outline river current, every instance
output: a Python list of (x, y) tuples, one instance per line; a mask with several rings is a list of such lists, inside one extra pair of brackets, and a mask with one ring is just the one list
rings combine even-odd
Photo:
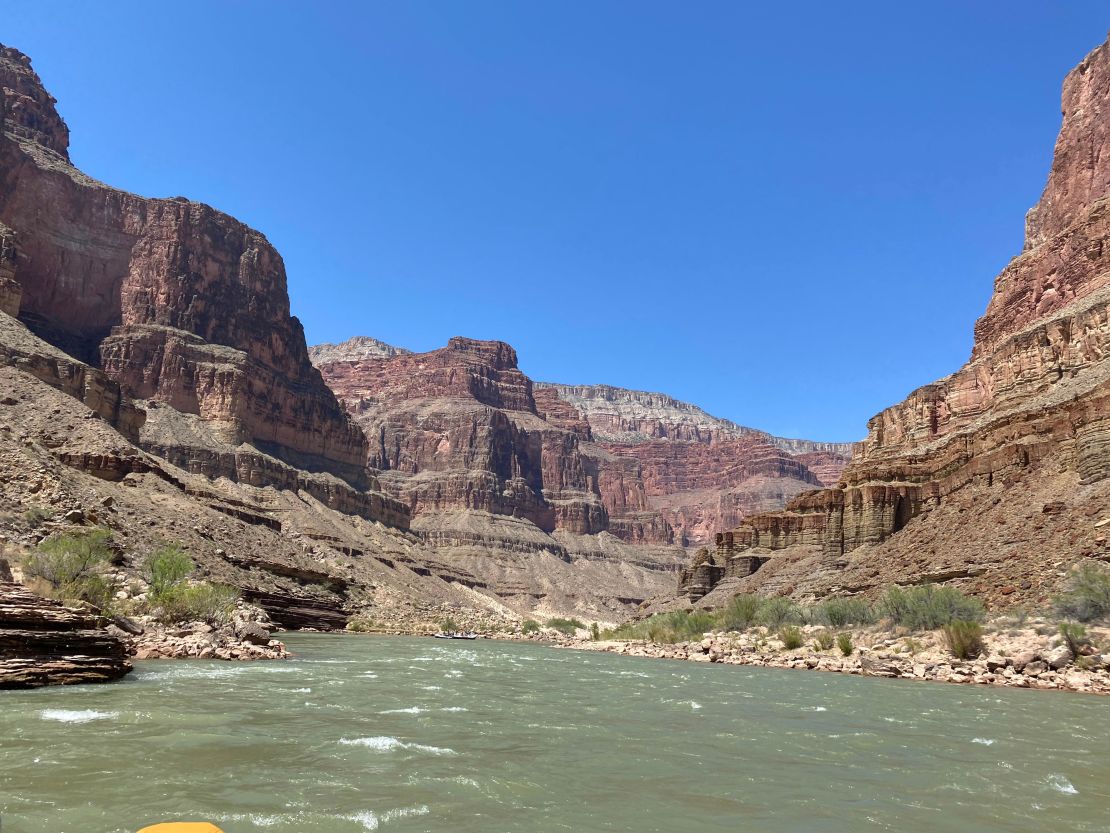
[(835, 674), (696, 664), (555, 649), (523, 643), (293, 633), (286, 642), (298, 656), (287, 662), (146, 661), (121, 684), (0, 693), (0, 812), (2, 833), (128, 833), (161, 820), (206, 820), (231, 833), (358, 833), (365, 831), (487, 833), (751, 831), (755, 833), (938, 833), (942, 831), (1110, 831), (1110, 700), (1090, 696), (861, 678)]

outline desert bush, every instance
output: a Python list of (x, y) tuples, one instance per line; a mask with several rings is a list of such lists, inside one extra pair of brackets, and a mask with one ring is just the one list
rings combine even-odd
[(963, 660), (973, 659), (981, 655), (984, 649), (983, 642), (983, 630), (980, 622), (956, 619), (943, 626), (943, 634), (948, 648), (954, 657)]
[(1060, 616), (1080, 622), (1089, 622), (1110, 619), (1110, 571), (1092, 562), (1087, 562), (1076, 567), (1070, 574), (1066, 591), (1056, 598), (1055, 607)]
[(526, 620), (521, 627), (521, 631), (523, 634), (527, 634), (539, 632), (541, 628), (540, 624), (534, 620)]
[(799, 622), (802, 618), (802, 613), (799, 607), (787, 597), (775, 596), (764, 600), (760, 606), (758, 617), (760, 622), (769, 628), (774, 629), (781, 628), (784, 624)]
[(31, 507), (26, 510), (23, 517), (25, 521), (30, 527), (35, 528), (39, 526), (52, 517), (52, 513), (42, 507), (36, 505)]
[(458, 631), (459, 629), (457, 622), (451, 617), (447, 617), (440, 621), (440, 630), (443, 632), (450, 633)]
[(712, 614), (702, 611), (676, 611), (671, 613), (657, 614), (642, 620), (627, 623), (605, 633), (606, 638), (638, 640), (646, 640), (658, 643), (674, 643), (701, 639), (704, 633), (713, 629), (715, 625), (715, 619)]
[(347, 631), (355, 633), (365, 633), (370, 632), (375, 629), (376, 625), (372, 620), (355, 618), (348, 621), (346, 628)]
[(1065, 644), (1073, 657), (1080, 657), (1080, 650), (1088, 644), (1087, 630), (1083, 625), (1076, 622), (1064, 622), (1059, 625), (1059, 633)]
[(814, 647), (820, 651), (827, 651), (831, 649), (834, 643), (834, 636), (832, 632), (828, 630), (820, 630), (814, 636)]
[(597, 622), (593, 622), (590, 626), (590, 633), (592, 641), (598, 641), (601, 637), (600, 630), (599, 626)]
[(193, 560), (178, 546), (165, 546), (156, 550), (147, 557), (144, 565), (147, 580), (150, 586), (151, 597), (156, 601), (177, 586), (189, 576), (194, 568)]
[(179, 584), (164, 593), (158, 600), (158, 618), (165, 622), (176, 623), (195, 621), (202, 621), (214, 626), (226, 624), (230, 619), (239, 598), (239, 591), (227, 585), (205, 582), (200, 582), (191, 585)]
[(579, 629), (586, 629), (585, 624), (576, 618), (564, 618), (556, 617), (547, 620), (546, 626), (555, 630), (567, 636), (571, 636)]
[(42, 542), (24, 564), (24, 572), (30, 577), (43, 579), (55, 587), (69, 585), (93, 574), (99, 566), (107, 562), (111, 554), (108, 547), (109, 534), (106, 530), (96, 529), (85, 532), (71, 533), (54, 536)]
[(854, 649), (852, 638), (850, 634), (845, 632), (841, 632), (837, 636), (836, 640), (838, 648), (843, 656), (847, 657), (851, 655)]
[(761, 600), (756, 594), (742, 594), (735, 597), (725, 606), (716, 613), (716, 624), (721, 630), (736, 631), (745, 631), (757, 622), (761, 605)]
[(979, 600), (965, 595), (954, 588), (930, 584), (911, 587), (891, 587), (881, 598), (877, 606), (880, 612), (895, 624), (914, 630), (934, 630), (955, 621), (981, 622), (984, 616), (984, 608)]
[(803, 638), (802, 631), (796, 626), (790, 624), (779, 629), (779, 637), (787, 650), (795, 650), (801, 647), (803, 643)]
[(814, 608), (812, 614), (813, 620), (836, 628), (840, 628), (850, 625), (861, 625), (872, 624), (876, 618), (873, 608), (864, 598), (829, 598)]
[(37, 581), (48, 596), (72, 602), (86, 602), (102, 610), (110, 606), (114, 593), (114, 586), (99, 572), (112, 556), (108, 544), (110, 536), (107, 530), (97, 529), (82, 532), (59, 535), (46, 540), (22, 563), (25, 577)]

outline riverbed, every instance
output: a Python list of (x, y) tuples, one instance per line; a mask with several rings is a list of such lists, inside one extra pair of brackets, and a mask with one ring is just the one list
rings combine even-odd
[(120, 684), (0, 693), (0, 809), (3, 833), (127, 833), (164, 820), (211, 820), (229, 833), (360, 833), (364, 831), (450, 831), (454, 833), (599, 831), (748, 831), (766, 833), (997, 831), (1110, 831), (1110, 706), (1105, 699), (639, 658), (550, 648), (522, 642), (456, 642), (411, 637), (293, 634), (285, 639), (296, 658), (275, 662), (145, 661)]

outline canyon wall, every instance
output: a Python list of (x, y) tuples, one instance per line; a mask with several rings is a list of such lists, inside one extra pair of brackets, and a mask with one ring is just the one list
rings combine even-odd
[(690, 599), (712, 605), (743, 589), (804, 595), (866, 591), (890, 582), (953, 581), (997, 604), (1044, 603), (1068, 565), (1082, 558), (1110, 558), (1104, 527), (1110, 515), (1110, 338), (1110, 156), (1103, 153), (1110, 117), (1110, 44), (1101, 45), (1066, 77), (1063, 94), (1063, 121), (1047, 186), (1038, 204), (1027, 214), (1025, 249), (997, 276), (988, 309), (976, 324), (972, 357), (957, 373), (919, 389), (870, 420), (867, 437), (841, 475), (840, 488), (801, 494), (781, 512), (751, 516), (730, 532), (718, 534), (715, 551), (701, 553), (683, 574), (681, 589)]
[(6, 311), (14, 310), (11, 282), (19, 284), (18, 316), (36, 333), (65, 352), (101, 369), (133, 399), (153, 400), (200, 418), (217, 439), (230, 445), (248, 444), (306, 470), (332, 472), (357, 485), (365, 485), (366, 442), (309, 362), (301, 324), (291, 315), (282, 258), (261, 234), (219, 211), (183, 198), (148, 199), (111, 188), (84, 175), (69, 163), (68, 130), (25, 55), (0, 45), (0, 86), (3, 90), (3, 124), (0, 147), (0, 301)]
[(543, 383), (537, 388), (572, 410), (588, 425), (593, 441), (609, 454), (637, 461), (647, 503), (675, 531), (675, 540), (688, 547), (710, 542), (716, 531), (736, 524), (747, 515), (779, 508), (799, 493), (819, 486), (836, 484), (852, 452), (852, 445), (781, 438), (710, 415), (698, 407), (663, 394), (630, 390), (604, 385), (560, 385)]
[(591, 536), (607, 536), (625, 559), (672, 569), (681, 547), (708, 539), (720, 518), (737, 521), (748, 513), (779, 507), (799, 492), (823, 484), (806, 460), (835, 482), (849, 452), (848, 446), (781, 439), (714, 418), (700, 409), (665, 396), (607, 387), (536, 385), (519, 369), (515, 351), (506, 344), (453, 337), (446, 348), (419, 354), (397, 351), (372, 339), (357, 338), (343, 344), (314, 347), (309, 351), (324, 377), (371, 440), (368, 462), (388, 492), (409, 506), (414, 524), (434, 546), (456, 553), (469, 547), (495, 552), (549, 552), (573, 560), (598, 548)]

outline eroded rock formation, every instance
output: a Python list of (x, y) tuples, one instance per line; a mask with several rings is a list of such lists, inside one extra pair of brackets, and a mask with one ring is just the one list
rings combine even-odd
[[(868, 436), (841, 477), (841, 488), (801, 494), (781, 512), (748, 517), (738, 528), (718, 536), (716, 551), (691, 564), (683, 576), (683, 589), (692, 599), (710, 591), (709, 604), (741, 588), (807, 594), (862, 591), (888, 582), (955, 581), (999, 604), (1042, 600), (1060, 579), (1060, 568), (1084, 557), (1110, 557), (1104, 527), (1110, 515), (1110, 154), (1104, 152), (1110, 120), (1110, 44), (1101, 45), (1067, 76), (1063, 92), (1063, 121), (1048, 182), (1040, 202), (1028, 213), (1025, 248), (996, 279), (993, 297), (976, 327), (971, 360), (953, 375), (919, 389), (869, 421)], [(753, 555), (768, 562), (748, 578)]]
[(102, 628), (95, 617), (77, 609), (69, 608), (54, 600), (42, 598), (11, 582), (9, 573), (8, 581), (0, 581), (0, 688), (30, 688), (43, 686), (113, 681), (131, 671), (124, 644)]
[(183, 198), (148, 199), (113, 189), (84, 175), (69, 163), (67, 129), (25, 55), (0, 45), (0, 84), (4, 99), (0, 157), (0, 309), (18, 316), (47, 341), (102, 371), (133, 399), (160, 401), (181, 412), (198, 416), (229, 446), (246, 443), (306, 470), (332, 472), (357, 485), (364, 485), (365, 438), (343, 412), (310, 363), (301, 326), (290, 314), (284, 267), (280, 256), (262, 235), (223, 213)]
[(580, 386), (541, 384), (537, 389), (584, 419), (596, 444), (610, 455), (636, 461), (647, 508), (656, 511), (675, 532), (675, 540), (687, 546), (711, 542), (716, 531), (734, 525), (748, 515), (782, 507), (791, 497), (818, 486), (836, 484), (851, 453), (851, 445), (780, 438), (712, 416), (696, 406), (662, 394), (629, 390), (603, 385)]

